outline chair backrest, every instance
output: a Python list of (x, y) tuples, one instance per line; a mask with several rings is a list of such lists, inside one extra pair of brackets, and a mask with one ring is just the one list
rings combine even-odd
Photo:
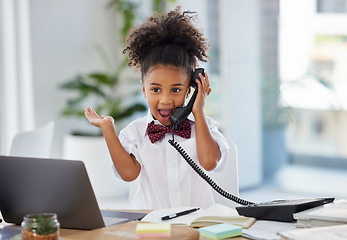
[[(208, 174), (212, 179), (214, 181), (224, 190), (238, 197), (239, 195), (238, 171), (238, 164), (237, 149), (234, 143), (229, 142), (230, 149), (229, 150), (224, 169), (219, 172), (209, 172)], [(214, 196), (215, 202), (226, 206), (233, 207), (239, 206), (238, 204), (224, 197), (214, 190), (212, 190)], [(129, 201), (131, 201), (134, 195), (138, 185), (138, 179), (137, 179), (129, 184)]]
[(130, 203), (134, 196), (139, 185), (139, 177), (133, 181), (129, 183), (129, 193), (128, 202)]
[[(229, 142), (230, 149), (229, 150), (224, 169), (219, 172), (210, 172), (208, 173), (211, 178), (216, 183), (224, 190), (229, 193), (237, 197), (239, 196), (239, 192), (238, 171), (238, 162), (237, 149), (234, 143)], [(239, 206), (238, 204), (224, 197), (214, 190), (213, 191), (215, 202), (226, 206), (233, 207)]]
[(55, 123), (52, 121), (40, 128), (29, 131), (20, 132), (15, 135), (12, 141), (10, 149), (9, 156), (31, 157), (44, 158), (49, 158), (51, 150), (53, 138), (54, 130)]

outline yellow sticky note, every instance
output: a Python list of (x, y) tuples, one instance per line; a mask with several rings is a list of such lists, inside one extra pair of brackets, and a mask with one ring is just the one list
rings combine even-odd
[(139, 237), (166, 237), (170, 236), (171, 226), (170, 224), (166, 223), (138, 223), (136, 229), (136, 236)]

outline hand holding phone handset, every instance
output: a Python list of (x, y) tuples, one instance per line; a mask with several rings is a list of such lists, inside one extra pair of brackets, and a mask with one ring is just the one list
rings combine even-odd
[[(186, 161), (196, 172), (199, 175), (215, 190), (224, 197), (242, 205), (249, 205), (254, 203), (239, 198), (225, 191), (221, 188), (198, 166), (196, 164), (178, 143), (174, 141), (174, 134), (172, 134), (173, 138), (172, 140), (169, 140), (169, 142), (181, 155)], [(192, 111), (193, 105), (198, 93), (198, 86), (196, 82), (196, 79), (200, 80), (199, 73), (204, 74), (204, 68), (197, 68), (192, 74), (192, 76), (190, 84), (195, 90), (188, 104), (184, 107), (180, 107), (176, 108), (172, 115), (170, 116), (173, 126), (173, 133), (177, 126), (179, 125), (185, 120)]]
[(185, 107), (177, 107), (170, 117), (173, 124), (173, 125), (177, 127), (179, 125), (185, 120), (192, 111), (195, 99), (196, 99), (198, 91), (198, 86), (196, 82), (196, 80), (200, 80), (199, 73), (201, 73), (204, 77), (204, 69), (202, 68), (197, 68), (192, 74), (191, 80), (190, 82), (190, 86), (194, 88), (195, 90), (188, 103)]

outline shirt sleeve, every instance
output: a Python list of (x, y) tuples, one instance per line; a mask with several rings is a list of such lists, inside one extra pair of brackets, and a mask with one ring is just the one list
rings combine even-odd
[[(138, 152), (138, 146), (136, 138), (134, 132), (132, 135), (132, 126), (131, 125), (127, 127), (120, 131), (120, 133), (118, 137), (122, 145), (127, 152), (134, 155), (136, 159), (140, 164), (142, 166)], [(121, 178), (116, 169), (114, 168), (116, 167), (112, 164), (115, 175), (119, 178)]]
[(221, 153), (221, 157), (217, 164), (216, 168), (212, 171), (218, 172), (224, 169), (227, 158), (228, 157), (229, 145), (226, 140), (222, 133), (219, 130), (219, 123), (216, 121), (210, 118), (207, 118), (207, 122), (212, 136), (219, 146)]

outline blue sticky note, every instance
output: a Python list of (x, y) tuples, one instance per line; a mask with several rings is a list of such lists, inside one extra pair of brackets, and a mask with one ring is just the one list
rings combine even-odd
[(199, 228), (200, 236), (202, 237), (220, 240), (218, 239), (223, 239), (231, 237), (238, 236), (242, 235), (242, 227), (231, 224), (223, 223), (225, 224), (218, 224), (206, 227)]

